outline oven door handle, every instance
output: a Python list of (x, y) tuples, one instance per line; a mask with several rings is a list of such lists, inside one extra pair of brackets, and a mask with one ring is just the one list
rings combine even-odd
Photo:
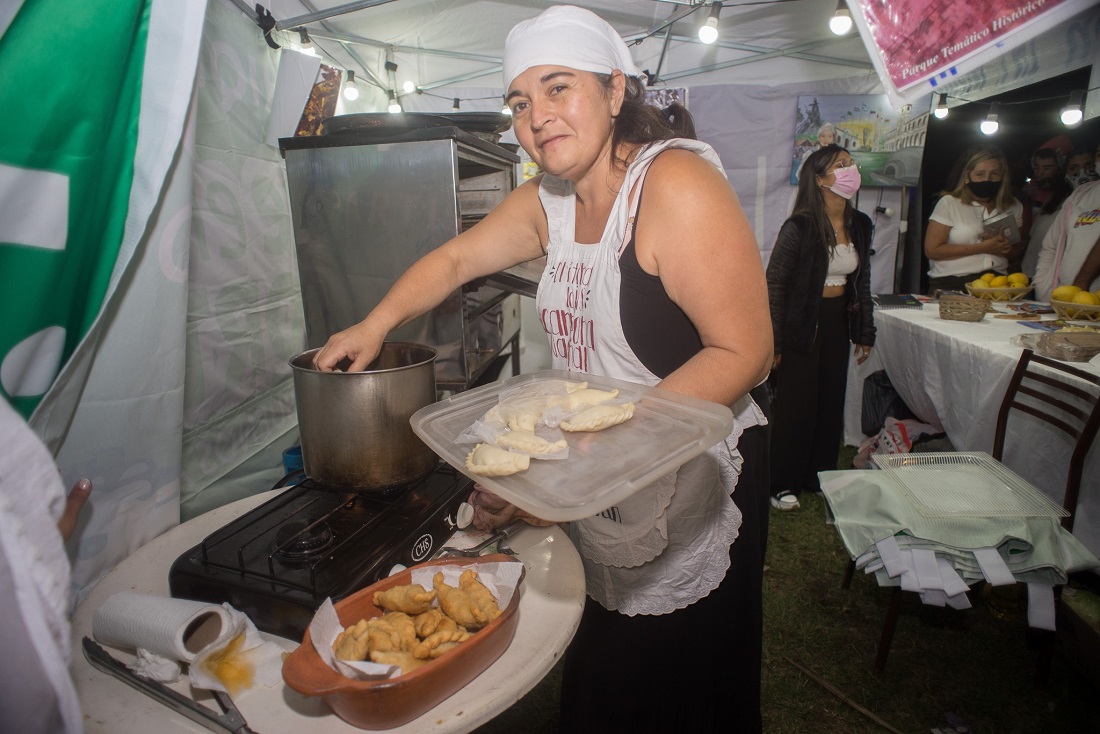
[(230, 734), (257, 734), (247, 724), (229, 696), (221, 691), (212, 691), (225, 713), (219, 714), (159, 682), (138, 676), (89, 638), (84, 636), (82, 643), (84, 656), (93, 667), (118, 679), (211, 731)]

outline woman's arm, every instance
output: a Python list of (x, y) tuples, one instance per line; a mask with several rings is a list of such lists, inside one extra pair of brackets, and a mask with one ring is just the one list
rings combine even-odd
[(768, 375), (772, 356), (772, 337), (765, 279), (759, 249), (734, 191), (721, 173), (695, 153), (673, 149), (661, 154), (652, 165), (646, 181), (645, 214), (640, 214), (635, 246), (640, 264), (645, 271), (659, 276), (669, 297), (684, 311), (699, 333), (704, 349), (659, 383), (664, 388), (731, 406)]
[(331, 336), (315, 357), (315, 365), (321, 370), (332, 370), (344, 357), (352, 360), (349, 371), (362, 371), (378, 353), (385, 338), (390, 332), (435, 308), (455, 289), (475, 278), (490, 274), (542, 255), (546, 234), (545, 216), (538, 198), (538, 179), (534, 179), (516, 188), (478, 224), (430, 252), (415, 263), (397, 280), (383, 299), (360, 323)]
[(977, 254), (990, 254), (1008, 258), (1011, 254), (1013, 249), (1008, 240), (1001, 235), (982, 239), (972, 244), (949, 244), (948, 239), (952, 227), (936, 221), (929, 221), (924, 246), (925, 252), (930, 260), (950, 260)]
[(772, 321), (773, 343), (773, 369), (778, 367), (782, 354), (784, 318), (787, 308), (787, 295), (791, 288), (800, 264), (804, 267), (808, 266), (809, 259), (802, 254), (803, 244), (820, 244), (815, 241), (810, 242), (793, 218), (788, 218), (782, 225), (771, 253), (766, 272), (770, 316)]

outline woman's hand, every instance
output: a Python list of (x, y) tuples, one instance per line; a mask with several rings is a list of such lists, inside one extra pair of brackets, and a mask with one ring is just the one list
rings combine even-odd
[(994, 236), (983, 236), (979, 243), (979, 247), (985, 252), (992, 255), (1007, 258), (1012, 254), (1013, 248), (1012, 244), (1007, 240), (1002, 232)]
[(92, 489), (92, 482), (86, 478), (82, 478), (75, 483), (67, 496), (63, 512), (57, 523), (58, 530), (63, 540), (68, 541), (72, 536), (75, 530), (82, 510), (90, 496)]
[(334, 371), (341, 360), (347, 359), (352, 362), (345, 371), (350, 372), (363, 371), (380, 352), (385, 334), (380, 334), (366, 320), (332, 336), (314, 357), (314, 364), (317, 369), (324, 371)]
[(858, 344), (854, 344), (853, 354), (857, 359), (857, 365), (863, 364), (869, 357), (873, 347)]

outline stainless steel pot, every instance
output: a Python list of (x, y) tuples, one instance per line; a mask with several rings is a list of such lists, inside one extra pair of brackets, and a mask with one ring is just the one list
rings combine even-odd
[(305, 474), (311, 479), (332, 486), (362, 489), (380, 489), (410, 482), (433, 470), (440, 459), (413, 433), (409, 420), (413, 413), (436, 400), (434, 365), (435, 351), (420, 344), (386, 342), (377, 358), (362, 372), (323, 372), (312, 366), (316, 349), (304, 352), (291, 359)]

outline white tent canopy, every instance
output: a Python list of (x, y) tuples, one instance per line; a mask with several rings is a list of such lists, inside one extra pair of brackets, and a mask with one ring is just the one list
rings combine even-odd
[[(636, 64), (670, 85), (739, 83), (774, 84), (788, 81), (838, 78), (873, 69), (858, 33), (835, 36), (827, 26), (837, 7), (831, 0), (774, 0), (770, 2), (724, 3), (720, 11), (718, 40), (710, 45), (699, 42), (697, 31), (711, 13), (712, 3), (659, 0), (599, 0), (574, 3), (600, 14), (630, 43)], [(515, 0), (444, 2), (437, 0), (388, 0), (384, 2), (342, 2), (338, 0), (273, 0), (267, 8), (275, 22), (275, 33), (303, 27), (321, 51), (335, 62), (388, 89), (394, 81), (384, 66), (387, 59), (397, 64), (397, 91), (406, 78), (427, 92), (454, 86), (500, 87), (499, 68), (504, 39), (511, 26), (540, 12), (550, 3)]]

